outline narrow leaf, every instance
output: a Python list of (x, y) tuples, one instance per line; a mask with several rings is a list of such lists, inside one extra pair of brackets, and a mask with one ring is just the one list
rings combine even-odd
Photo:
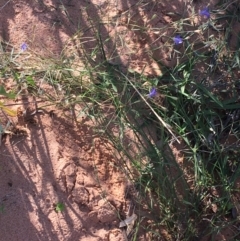
[(16, 95), (12, 92), (7, 93), (5, 89), (1, 84), (0, 87), (0, 95), (2, 95), (8, 98), (13, 99), (14, 99)]
[(1, 109), (8, 115), (12, 117), (15, 117), (17, 114), (18, 113), (14, 110), (9, 109), (11, 108), (5, 107), (3, 102), (0, 102), (0, 109)]
[(5, 107), (1, 107), (4, 112), (8, 115), (12, 117), (13, 117), (17, 116), (17, 112), (15, 110), (11, 110), (10, 108)]

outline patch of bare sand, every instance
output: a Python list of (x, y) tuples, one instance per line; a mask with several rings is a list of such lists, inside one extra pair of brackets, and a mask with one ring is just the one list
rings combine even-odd
[[(0, 220), (1, 240), (15, 241), (38, 240), (44, 241), (57, 240), (71, 241), (84, 240), (110, 240), (124, 240), (122, 230), (118, 229), (120, 220), (127, 209), (125, 201), (125, 190), (126, 180), (116, 166), (113, 156), (113, 148), (109, 142), (94, 135), (92, 128), (94, 125), (92, 121), (86, 118), (82, 118), (82, 122), (78, 126), (74, 125), (70, 118), (63, 117), (61, 111), (46, 109), (35, 115), (34, 120), (27, 120), (21, 125), (15, 120), (17, 127), (28, 131), (19, 134), (5, 137), (0, 148), (0, 205), (1, 209)], [(63, 203), (65, 207), (62, 212), (56, 212), (55, 208), (58, 203)]]

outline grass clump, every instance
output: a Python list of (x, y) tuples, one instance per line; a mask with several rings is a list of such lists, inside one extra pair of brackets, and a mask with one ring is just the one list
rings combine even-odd
[[(133, 191), (128, 196), (134, 203), (139, 218), (137, 227), (129, 237), (133, 240), (138, 240), (138, 231), (143, 229), (149, 234), (150, 240), (200, 240), (205, 237), (215, 241), (220, 234), (227, 231), (230, 236), (229, 240), (240, 240), (237, 222), (239, 217), (237, 200), (239, 196), (237, 184), (240, 171), (239, 162), (239, 123), (240, 119), (239, 86), (239, 55), (240, 37), (239, 33), (234, 35), (234, 28), (239, 21), (239, 2), (220, 1), (213, 10), (206, 7), (200, 10), (201, 20), (197, 23), (192, 19), (198, 15), (193, 2), (188, 17), (178, 18), (168, 24), (169, 30), (167, 40), (156, 49), (154, 43), (149, 43), (150, 48), (145, 52), (161, 66), (162, 76), (147, 76), (136, 71), (123, 69), (121, 64), (113, 64), (114, 56), (110, 60), (107, 47), (113, 44), (111, 38), (104, 38), (101, 30), (109, 24), (89, 19), (88, 29), (80, 29), (72, 39), (75, 49), (64, 51), (60, 60), (47, 60), (47, 68), (42, 59), (42, 66), (22, 71), (9, 67), (13, 61), (3, 64), (1, 70), (2, 76), (14, 75), (18, 85), (24, 86), (37, 94), (41, 94), (53, 102), (72, 109), (79, 103), (87, 114), (96, 121), (98, 133), (109, 139), (114, 145), (121, 160), (118, 164), (133, 184)], [(163, 60), (155, 57), (155, 52), (163, 49), (171, 50), (172, 65), (165, 65)], [(142, 36), (147, 34), (148, 28), (142, 28), (129, 18), (128, 28)], [(46, 93), (42, 87), (44, 81), (53, 87), (54, 93)], [(118, 131), (117, 135), (111, 132), (111, 125), (117, 126)], [(165, 31), (166, 27), (156, 30), (162, 38), (161, 33)], [(144, 9), (145, 5), (139, 1), (140, 8)], [(116, 53), (120, 49), (116, 43)]]

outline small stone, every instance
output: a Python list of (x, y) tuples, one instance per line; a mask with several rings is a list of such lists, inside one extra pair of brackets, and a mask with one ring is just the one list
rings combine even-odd
[(87, 205), (89, 201), (89, 194), (88, 190), (84, 187), (79, 185), (76, 185), (72, 192), (72, 194), (74, 202), (75, 202), (82, 205)]
[(105, 223), (109, 222), (113, 222), (117, 217), (117, 214), (115, 209), (110, 203), (106, 203), (98, 209), (98, 216), (97, 216), (100, 222)]
[(122, 231), (119, 229), (115, 229), (111, 230), (108, 234), (108, 241), (124, 241), (126, 240), (124, 236)]

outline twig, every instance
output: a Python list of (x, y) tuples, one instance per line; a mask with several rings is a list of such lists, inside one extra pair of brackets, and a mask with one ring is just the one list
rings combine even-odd
[(36, 103), (47, 102), (44, 100), (40, 100), (38, 101), (25, 102), (10, 104), (4, 104), (4, 106), (9, 106), (22, 105), (34, 103)]
[(11, 0), (8, 0), (0, 9), (0, 11), (8, 4)]

